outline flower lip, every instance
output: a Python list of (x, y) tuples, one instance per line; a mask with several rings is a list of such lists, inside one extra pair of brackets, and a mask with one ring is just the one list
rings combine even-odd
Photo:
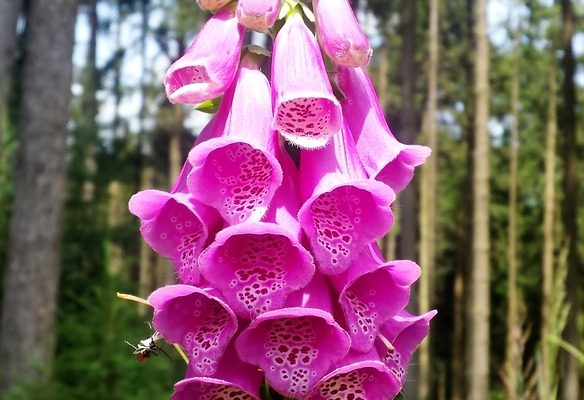
[(154, 309), (153, 326), (168, 342), (181, 344), (185, 350), (190, 361), (189, 366), (198, 376), (211, 376), (216, 373), (218, 363), (231, 339), (237, 330), (238, 323), (234, 313), (219, 297), (213, 295), (211, 291), (187, 285), (170, 285), (158, 289), (149, 296), (148, 300)]
[(400, 392), (400, 385), (396, 378), (385, 366), (382, 362), (372, 359), (357, 362), (342, 366), (334, 370), (321, 379), (306, 399), (313, 400), (328, 400), (333, 399), (348, 398), (361, 399), (392, 399)]
[(282, 307), (289, 293), (307, 285), (314, 273), (314, 265), (311, 255), (302, 247), (291, 233), (277, 224), (262, 222), (250, 222), (229, 227), (218, 233), (215, 240), (203, 253), (200, 258), (201, 272), (209, 282), (221, 290), (226, 299), (237, 315), (243, 318), (253, 318), (262, 313)]
[(233, 382), (225, 381), (220, 379), (205, 377), (194, 377), (184, 379), (176, 383), (174, 392), (170, 400), (190, 400), (207, 398), (206, 395), (210, 399), (229, 399), (234, 398), (241, 400), (259, 400), (258, 396), (248, 392), (243, 388)]
[(277, 391), (286, 396), (296, 398), (306, 396), (321, 377), (325, 375), (333, 364), (343, 358), (349, 350), (350, 342), (348, 335), (334, 320), (331, 314), (318, 309), (304, 308), (286, 308), (275, 311), (271, 311), (261, 315), (251, 322), (250, 326), (240, 335), (236, 342), (236, 347), (241, 359), (263, 369), (269, 384)]

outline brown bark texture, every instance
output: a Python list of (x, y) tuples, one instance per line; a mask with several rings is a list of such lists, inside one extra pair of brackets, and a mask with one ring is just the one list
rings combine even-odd
[(15, 194), (10, 231), (8, 260), (5, 274), (0, 335), (0, 377), (4, 391), (25, 380), (41, 385), (50, 375), (55, 339), (54, 331), (56, 300), (61, 262), (61, 241), (63, 226), (63, 208), (66, 190), (66, 143), (72, 73), (72, 55), (75, 21), (78, 2), (74, 0), (31, 0), (29, 11), (24, 56), (22, 99), (20, 107), (19, 145), (14, 176)]
[[(568, 250), (567, 263), (568, 270), (566, 288), (567, 301), (570, 307), (564, 339), (578, 348), (580, 348), (580, 334), (578, 324), (578, 316), (580, 312), (580, 301), (578, 297), (581, 262), (578, 252), (578, 194), (579, 186), (577, 165), (578, 161), (577, 122), (575, 107), (577, 103), (575, 85), (575, 61), (572, 41), (573, 39), (575, 18), (572, 0), (561, 0), (562, 22), (562, 43), (563, 53), (562, 66), (564, 77), (562, 90), (563, 104), (560, 120), (563, 140), (562, 144), (563, 164), (563, 178), (564, 200), (562, 205), (564, 230), (566, 245)], [(562, 398), (568, 400), (580, 398), (579, 381), (579, 366), (575, 357), (565, 352), (561, 388)]]
[[(424, 273), (421, 275), (419, 300), (420, 310), (423, 312), (433, 307), (434, 276), (435, 266), (436, 224), (437, 172), (438, 165), (437, 161), (438, 147), (436, 119), (437, 113), (437, 94), (439, 43), (439, 10), (440, 4), (439, 0), (430, 0), (430, 9), (429, 49), (428, 66), (428, 94), (425, 119), (425, 132), (428, 146), (432, 149), (433, 153), (422, 169), (420, 220), (420, 263)], [(431, 398), (432, 383), (436, 377), (432, 374), (432, 366), (430, 338), (422, 343), (419, 354), (420, 373), (419, 378), (419, 399), (423, 400)]]
[(489, 45), (486, 26), (486, 0), (477, 0), (474, 5), (475, 19), (474, 33), (476, 50), (474, 70), (475, 76), (474, 92), (475, 102), (473, 169), (473, 229), (471, 278), (470, 283), (470, 311), (468, 317), (469, 338), (468, 343), (468, 398), (475, 400), (486, 400), (489, 396), (489, 350), (490, 346), (489, 333), (490, 301), (490, 273), (489, 252), (490, 248), (489, 225), (489, 204), (490, 194), (489, 181), (490, 167), (489, 163), (490, 145), (490, 139), (488, 130), (489, 108)]

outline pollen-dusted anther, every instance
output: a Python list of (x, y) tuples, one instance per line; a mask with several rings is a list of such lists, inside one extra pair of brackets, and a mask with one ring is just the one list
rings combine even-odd
[(307, 308), (284, 308), (279, 310), (267, 312), (252, 321), (249, 327), (241, 333), (236, 342), (237, 351), (243, 360), (262, 369), (270, 386), (283, 395), (294, 398), (303, 398), (311, 391), (313, 386), (328, 372), (333, 364), (343, 358), (349, 350), (350, 342), (348, 335), (334, 320), (332, 315), (319, 309)]
[(184, 348), (189, 360), (189, 368), (196, 376), (211, 376), (216, 373), (218, 364), (228, 345), (238, 328), (237, 318), (231, 309), (219, 297), (215, 296), (212, 290), (204, 290), (196, 287), (184, 285), (170, 285), (158, 289), (149, 296), (148, 300), (154, 309), (153, 326), (164, 338), (168, 343), (178, 343)]
[(273, 126), (289, 141), (303, 148), (320, 148), (326, 145), (332, 135), (336, 134), (340, 129), (342, 121), (342, 114), (340, 106), (332, 91), (321, 53), (314, 35), (305, 25), (299, 10), (295, 10), (288, 16), (285, 24), (278, 34), (274, 42), (272, 62), (272, 88), (275, 107)]
[[(207, 21), (193, 42), (183, 55), (171, 65), (167, 72), (164, 82), (167, 96), (171, 103), (196, 104), (219, 96), (225, 92), (234, 78), (239, 60), (244, 36), (244, 29), (238, 22), (233, 9), (226, 9), (217, 13)], [(216, 40), (221, 38), (221, 46), (217, 47)]]

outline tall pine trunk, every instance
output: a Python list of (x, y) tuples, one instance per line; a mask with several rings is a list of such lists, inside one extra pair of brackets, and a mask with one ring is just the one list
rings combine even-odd
[[(437, 166), (438, 145), (436, 121), (437, 107), (437, 92), (439, 33), (439, 0), (430, 0), (430, 7), (429, 51), (428, 68), (428, 95), (425, 119), (425, 132), (427, 136), (427, 142), (433, 153), (422, 170), (420, 224), (421, 239), (420, 244), (420, 261), (424, 272), (421, 277), (419, 303), (421, 312), (433, 307), (436, 235)], [(423, 400), (430, 398), (433, 382), (436, 377), (432, 375), (432, 364), (430, 339), (422, 343), (419, 355), (420, 372), (419, 379), (419, 398)]]
[[(568, 271), (566, 288), (567, 300), (570, 308), (565, 335), (566, 341), (579, 348), (580, 344), (580, 336), (578, 324), (580, 309), (580, 303), (578, 297), (578, 291), (581, 285), (579, 281), (580, 275), (579, 270), (581, 266), (578, 251), (578, 191), (579, 187), (577, 165), (578, 147), (576, 129), (577, 120), (575, 111), (576, 101), (576, 95), (574, 78), (575, 72), (575, 62), (572, 41), (574, 33), (574, 13), (572, 0), (561, 0), (562, 18), (562, 43), (563, 53), (562, 66), (564, 77), (562, 92), (563, 102), (562, 113), (560, 118), (563, 141), (562, 153), (564, 160), (564, 174), (563, 178), (564, 198), (562, 210), (566, 244), (568, 251), (567, 265)], [(565, 400), (579, 399), (579, 366), (576, 358), (568, 353), (564, 353), (564, 361), (562, 377), (562, 395)]]
[(554, 233), (555, 219), (555, 188), (557, 131), (556, 70), (555, 45), (553, 43), (550, 58), (548, 78), (548, 101), (545, 158), (544, 220), (543, 231), (544, 235), (542, 269), (542, 318), (540, 338), (541, 336), (541, 347), (540, 398), (544, 399), (551, 398), (554, 394), (556, 383), (556, 361), (550, 347), (549, 338), (552, 331), (551, 320), (551, 306), (553, 302), (553, 290), (555, 278), (554, 263), (555, 237)]
[(0, 336), (0, 378), (3, 392), (25, 380), (38, 385), (46, 382), (50, 375), (55, 341), (55, 311), (61, 261), (61, 242), (63, 222), (63, 211), (66, 189), (66, 144), (72, 74), (72, 54), (77, 0), (31, 0), (27, 24), (22, 95), (20, 109), (19, 144), (15, 174), (15, 195), (11, 222), (7, 268), (5, 275)]
[(518, 273), (517, 250), (517, 223), (518, 161), (519, 139), (519, 114), (518, 110), (519, 96), (519, 27), (514, 35), (513, 54), (513, 63), (511, 81), (511, 117), (510, 158), (509, 181), (508, 224), (508, 248), (507, 259), (508, 263), (507, 280), (508, 289), (507, 296), (508, 303), (507, 308), (506, 350), (503, 377), (508, 400), (516, 400), (520, 394), (520, 380), (522, 363), (521, 344), (522, 336), (521, 319), (519, 313), (519, 309), (521, 298), (517, 279)]
[(486, 400), (489, 396), (489, 351), (490, 347), (489, 334), (490, 300), (490, 274), (489, 251), (490, 247), (489, 224), (489, 201), (490, 195), (489, 182), (490, 164), (489, 166), (490, 141), (488, 129), (489, 109), (489, 46), (486, 25), (486, 6), (487, 0), (477, 0), (474, 5), (475, 19), (475, 26), (474, 31), (476, 52), (474, 69), (475, 73), (474, 93), (475, 97), (474, 140), (473, 165), (473, 228), (471, 277), (470, 282), (470, 311), (468, 317), (469, 338), (468, 347), (469, 399), (478, 400)]

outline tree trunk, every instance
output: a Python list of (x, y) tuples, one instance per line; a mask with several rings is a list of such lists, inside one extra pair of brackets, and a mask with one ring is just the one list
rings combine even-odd
[(72, 54), (77, 0), (31, 0), (27, 26), (19, 134), (19, 144), (15, 174), (15, 194), (10, 231), (8, 259), (4, 285), (0, 339), (0, 378), (3, 392), (26, 380), (35, 384), (45, 383), (50, 376), (55, 342), (55, 312), (61, 260), (61, 242), (63, 222), (63, 208), (66, 190), (66, 144), (72, 74)]
[(82, 100), (82, 108), (85, 114), (85, 125), (83, 133), (84, 157), (84, 173), (83, 192), (82, 197), (85, 202), (89, 203), (93, 201), (95, 196), (95, 175), (97, 171), (96, 155), (96, 151), (98, 136), (98, 131), (97, 116), (99, 111), (97, 97), (96, 99), (97, 91), (100, 86), (100, 78), (96, 63), (97, 55), (98, 18), (97, 11), (97, 0), (88, 0), (87, 9), (90, 31), (90, 36), (87, 53), (87, 63), (85, 67), (84, 86), (84, 90)]
[[(417, 80), (416, 67), (416, 42), (417, 0), (402, 1), (401, 18), (401, 33), (403, 41), (401, 53), (402, 57), (401, 70), (401, 108), (400, 113), (401, 121), (398, 134), (401, 141), (409, 144), (415, 142), (417, 126), (417, 118), (415, 104), (415, 84)], [(398, 199), (399, 205), (399, 234), (397, 250), (397, 257), (401, 259), (417, 259), (417, 196), (414, 184), (410, 184), (406, 189), (401, 192)], [(408, 397), (413, 400), (417, 399), (418, 387), (418, 365), (416, 353), (414, 361), (410, 364), (408, 381), (404, 390)], [(414, 290), (409, 307), (414, 311), (418, 310), (416, 290)]]
[[(572, 0), (561, 0), (562, 20), (562, 41), (563, 53), (562, 66), (564, 73), (562, 114), (560, 119), (562, 126), (564, 169), (563, 184), (564, 190), (563, 215), (566, 243), (568, 251), (567, 265), (568, 271), (566, 289), (567, 301), (570, 307), (565, 334), (565, 340), (578, 348), (580, 347), (580, 335), (578, 325), (580, 306), (578, 297), (580, 261), (578, 253), (578, 220), (577, 216), (578, 202), (578, 187), (577, 154), (578, 150), (575, 107), (576, 103), (576, 95), (574, 78), (575, 72), (575, 63), (572, 42), (574, 31), (574, 16)], [(562, 378), (562, 394), (564, 400), (579, 399), (579, 367), (576, 358), (564, 351), (564, 360)]]
[(490, 247), (489, 224), (489, 164), (490, 142), (488, 129), (489, 109), (489, 45), (486, 26), (486, 0), (477, 0), (474, 5), (475, 19), (475, 26), (474, 30), (476, 51), (475, 58), (475, 83), (474, 87), (475, 103), (473, 170), (473, 229), (471, 278), (470, 285), (470, 312), (468, 316), (469, 338), (469, 355), (468, 359), (469, 387), (469, 393), (468, 398), (475, 400), (486, 400), (489, 396), (489, 328), (490, 306), (490, 274), (489, 251)]
[(517, 281), (518, 272), (517, 259), (517, 212), (518, 170), (519, 128), (518, 120), (519, 86), (519, 27), (514, 36), (513, 62), (511, 82), (511, 113), (510, 164), (508, 216), (508, 269), (507, 274), (508, 298), (506, 345), (506, 351), (503, 375), (507, 398), (509, 400), (517, 400), (520, 395), (520, 379), (522, 367), (521, 351), (522, 329), (519, 314), (520, 294)]
[(17, 54), (17, 29), (16, 29), (18, 18), (22, 12), (23, 0), (0, 0), (0, 151), (3, 147), (4, 137), (3, 133), (7, 119), (7, 101), (11, 86), (13, 69)]
[(556, 68), (555, 47), (552, 43), (552, 49), (550, 59), (550, 68), (548, 76), (548, 89), (547, 132), (545, 156), (544, 220), (543, 228), (544, 234), (542, 270), (542, 300), (541, 347), (541, 361), (540, 386), (541, 390), (540, 399), (552, 398), (556, 374), (556, 360), (551, 353), (548, 339), (552, 330), (550, 323), (550, 312), (553, 299), (553, 290), (555, 278), (554, 267), (554, 257), (555, 243), (554, 236), (555, 214), (555, 178), (557, 133)]
[[(436, 122), (439, 31), (439, 0), (430, 0), (430, 9), (429, 48), (428, 71), (428, 95), (425, 120), (425, 130), (427, 137), (427, 142), (434, 153), (427, 161), (422, 170), (420, 228), (421, 235), (420, 248), (420, 260), (423, 272), (421, 277), (419, 303), (421, 311), (429, 310), (433, 305), (435, 258), (436, 212), (437, 186), (437, 164), (438, 146)], [(436, 378), (432, 374), (431, 347), (429, 338), (422, 343), (419, 354), (420, 373), (419, 378), (419, 398), (423, 400), (431, 398), (432, 381)]]

